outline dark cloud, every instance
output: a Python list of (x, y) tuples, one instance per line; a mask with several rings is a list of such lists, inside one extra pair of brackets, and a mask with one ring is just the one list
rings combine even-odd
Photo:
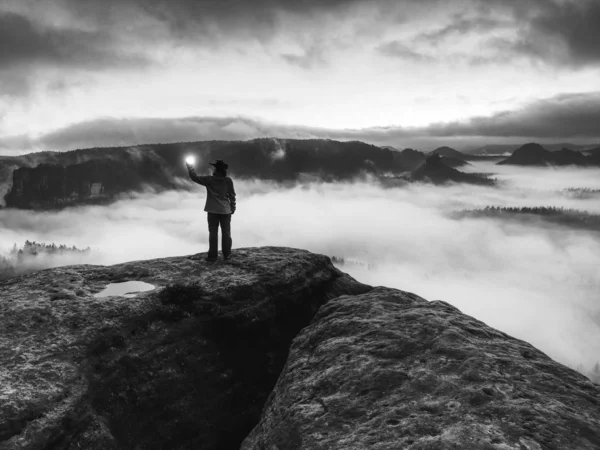
[(578, 66), (600, 63), (600, 2), (596, 0), (579, 0), (563, 2), (549, 2), (548, 6), (539, 16), (534, 18), (525, 29), (517, 43), (515, 49), (533, 56), (540, 54), (545, 55), (559, 62)]
[(138, 16), (141, 14), (151, 18), (166, 26), (174, 38), (180, 38), (200, 40), (225, 36), (234, 36), (242, 32), (250, 31), (257, 38), (267, 38), (277, 29), (279, 22), (279, 13), (284, 12), (306, 15), (318, 14), (327, 11), (333, 11), (363, 2), (360, 0), (205, 0), (67, 0), (71, 10), (83, 17), (104, 20), (122, 11), (135, 11)]
[(100, 68), (110, 66), (139, 66), (144, 64), (148, 61), (140, 55), (130, 54), (124, 54), (114, 49), (116, 44), (109, 33), (105, 31), (86, 31), (75, 29), (50, 27), (37, 24), (25, 16), (13, 13), (0, 13), (0, 67), (28, 64), (32, 62), (59, 64), (63, 66), (70, 66), (92, 68)]
[(478, 117), (462, 123), (453, 123), (429, 126), (424, 131), (431, 135), (438, 136), (482, 136), (507, 137), (568, 138), (600, 138), (600, 92), (580, 94), (565, 94), (549, 99), (535, 102), (520, 110), (503, 112), (489, 117)]
[(140, 68), (150, 65), (150, 60), (141, 54), (129, 51), (116, 41), (113, 34), (107, 30), (91, 31), (42, 25), (23, 15), (12, 13), (4, 13), (0, 12), (0, 97), (17, 97), (29, 94), (34, 84), (42, 78), (38, 72), (39, 68), (58, 67), (65, 71), (64, 76), (53, 84), (59, 83), (65, 86), (69, 84), (68, 80), (72, 75), (71, 71), (81, 69), (99, 71), (97, 70)]

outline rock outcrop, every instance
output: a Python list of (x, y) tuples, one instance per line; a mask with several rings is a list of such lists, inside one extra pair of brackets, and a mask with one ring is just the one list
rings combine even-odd
[(430, 154), (422, 165), (410, 174), (410, 180), (415, 181), (426, 182), (435, 184), (458, 183), (463, 183), (490, 186), (495, 185), (495, 181), (477, 174), (465, 173), (455, 169), (445, 164), (444, 159), (449, 159), (446, 157), (442, 157), (436, 154)]
[(433, 154), (438, 155), (442, 157), (452, 158), (460, 160), (466, 160), (468, 155), (454, 149), (446, 146), (442, 146), (437, 148), (429, 153), (429, 156)]
[[(0, 449), (64, 449), (169, 448), (236, 449), (258, 421), (263, 406), (284, 365), (291, 341), (327, 300), (343, 294), (357, 294), (371, 289), (336, 269), (328, 258), (301, 250), (265, 247), (236, 250), (234, 259), (210, 264), (204, 261), (205, 255), (159, 259), (109, 266), (73, 266), (42, 271), (0, 282)], [(132, 280), (154, 284), (157, 289), (132, 296), (93, 297), (108, 284)]]
[(261, 421), (244, 442), (242, 449), (319, 449), (500, 450), (590, 450), (600, 448), (600, 388), (582, 375), (554, 361), (529, 344), (489, 327), (442, 301), (429, 302), (415, 295), (393, 289), (379, 287), (359, 296), (343, 296), (332, 300), (322, 307), (311, 323), (294, 339), (286, 365), (263, 411)]
[[(578, 373), (555, 362), (530, 345), (491, 328), (441, 301), (429, 301), (399, 290), (363, 285), (334, 267), (328, 257), (297, 249), (267, 247), (236, 250), (233, 260), (205, 263), (206, 254), (134, 262), (112, 266), (69, 266), (21, 276), (0, 283), (0, 449), (238, 449), (389, 449), (587, 450), (600, 448), (600, 388)], [(104, 297), (98, 296), (109, 283), (139, 281), (155, 285), (155, 290)]]
[(592, 156), (587, 156), (579, 151), (567, 148), (563, 148), (557, 151), (550, 151), (539, 144), (535, 143), (529, 143), (520, 147), (513, 152), (510, 157), (497, 163), (499, 165), (545, 166), (565, 166), (569, 165), (582, 166), (589, 166), (600, 165), (600, 160)]

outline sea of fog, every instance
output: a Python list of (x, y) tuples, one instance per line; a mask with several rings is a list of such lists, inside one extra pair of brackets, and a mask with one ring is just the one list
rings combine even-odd
[[(559, 206), (600, 213), (599, 199), (575, 199), (561, 194), (560, 190), (571, 187), (600, 189), (600, 169), (552, 169), (518, 168), (477, 162), (465, 170), (473, 172), (493, 172), (501, 183), (501, 188), (476, 187), (465, 185), (446, 187), (423, 185), (386, 189), (370, 181), (335, 184), (311, 184), (285, 188), (263, 181), (235, 182), (239, 206), (232, 220), (233, 247), (272, 246), (290, 246), (370, 264), (343, 265), (342, 269), (364, 283), (393, 287), (415, 293), (429, 300), (444, 300), (473, 316), (513, 336), (527, 341), (562, 363), (588, 371), (600, 358), (600, 233), (559, 229), (538, 224), (525, 225), (488, 219), (453, 220), (448, 213), (461, 210), (494, 206)], [(0, 253), (7, 253), (15, 242), (22, 246), (25, 240), (90, 247), (92, 251), (85, 263), (110, 264), (132, 260), (207, 252), (208, 230), (204, 208), (205, 188), (198, 186), (193, 192), (169, 192), (124, 198), (109, 206), (92, 206), (45, 213), (0, 209)], [(54, 265), (81, 262), (77, 259), (49, 261)]]

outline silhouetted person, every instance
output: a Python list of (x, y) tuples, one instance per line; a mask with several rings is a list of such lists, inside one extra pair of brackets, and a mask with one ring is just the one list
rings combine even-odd
[(218, 232), (219, 224), (221, 227), (222, 241), (221, 248), (225, 260), (229, 259), (231, 252), (232, 245), (231, 232), (231, 217), (236, 208), (236, 196), (232, 179), (227, 176), (227, 171), (228, 165), (221, 160), (217, 160), (209, 163), (215, 167), (212, 176), (198, 176), (192, 166), (186, 162), (190, 177), (193, 181), (206, 187), (207, 191), (207, 197), (204, 210), (207, 214), (209, 233), (209, 249), (206, 261), (216, 261), (218, 254)]

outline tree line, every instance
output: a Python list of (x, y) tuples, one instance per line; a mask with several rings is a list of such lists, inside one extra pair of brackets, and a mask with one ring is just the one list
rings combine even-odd
[(485, 217), (514, 218), (522, 218), (526, 220), (532, 216), (537, 216), (551, 223), (570, 227), (595, 231), (600, 231), (600, 215), (590, 213), (585, 211), (569, 208), (551, 206), (519, 207), (487, 206), (485, 208), (473, 210), (464, 210), (454, 215), (457, 218), (463, 218), (468, 217), (472, 218)]
[(569, 187), (571, 188), (566, 188), (558, 192), (563, 195), (583, 199), (587, 199), (595, 197), (600, 196), (600, 189), (584, 188), (579, 188)]
[(70, 247), (64, 244), (58, 245), (54, 243), (49, 244), (26, 240), (22, 247), (18, 247), (16, 243), (13, 246), (8, 255), (0, 255), (0, 280), (9, 278), (29, 272), (43, 269), (48, 260), (43, 261), (38, 258), (41, 254), (43, 256), (58, 257), (75, 254), (83, 256), (88, 255), (91, 251), (90, 247), (82, 249), (78, 248), (74, 245)]
[(361, 266), (365, 267), (369, 270), (373, 269), (375, 267), (374, 264), (353, 260), (349, 260), (342, 257), (332, 256), (331, 261), (335, 264), (342, 266), (347, 265)]

